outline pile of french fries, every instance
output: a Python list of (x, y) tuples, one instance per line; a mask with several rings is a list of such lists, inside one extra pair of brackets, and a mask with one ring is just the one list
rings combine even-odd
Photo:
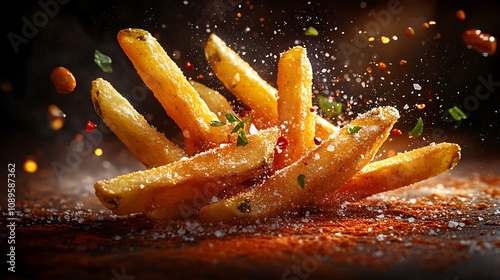
[(376, 107), (360, 115), (343, 127), (337, 127), (319, 115), (312, 105), (312, 70), (305, 47), (297, 46), (283, 52), (278, 62), (277, 89), (262, 79), (256, 71), (214, 33), (210, 35), (205, 46), (206, 59), (217, 77), (227, 90), (250, 109), (245, 115), (238, 115), (229, 101), (220, 93), (201, 83), (187, 79), (180, 69), (151, 34), (143, 29), (123, 29), (117, 35), (119, 44), (133, 64), (139, 75), (181, 130), (184, 140), (182, 144), (172, 142), (150, 125), (110, 83), (99, 77), (92, 82), (91, 94), (95, 111), (146, 169), (97, 182), (95, 186), (96, 195), (103, 205), (118, 215), (141, 213), (155, 219), (174, 219), (198, 217), (203, 221), (214, 223), (221, 222), (255, 221), (292, 213), (309, 208), (334, 209), (346, 201), (356, 201), (378, 193), (406, 186), (445, 172), (454, 167), (460, 158), (460, 147), (452, 143), (440, 143), (427, 146), (378, 161), (373, 159), (399, 117), (399, 112), (393, 107)]

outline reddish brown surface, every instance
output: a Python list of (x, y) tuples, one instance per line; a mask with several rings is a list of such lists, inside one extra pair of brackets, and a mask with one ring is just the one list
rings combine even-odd
[[(84, 159), (75, 171), (56, 177), (49, 167), (52, 160), (38, 161), (40, 168), (35, 174), (24, 173), (19, 165), (16, 172), (16, 214), (19, 219), (16, 229), (16, 274), (6, 274), (14, 279), (133, 279), (209, 279), (466, 279), (500, 279), (500, 166), (498, 157), (473, 159), (468, 152), (451, 172), (405, 188), (374, 196), (359, 202), (345, 205), (328, 213), (304, 213), (258, 224), (242, 226), (201, 224), (198, 220), (170, 222), (153, 222), (140, 215), (117, 217), (102, 206), (94, 195), (93, 184), (98, 180), (145, 168), (116, 142), (104, 142), (102, 147), (108, 158), (90, 156)], [(7, 208), (4, 199), (0, 205), (3, 214), (0, 221), (5, 229)], [(2, 254), (7, 251), (6, 244), (7, 231), (1, 231)], [(395, 150), (401, 151), (409, 145), (403, 141), (400, 146), (393, 145)], [(389, 153), (392, 149), (382, 148), (381, 153)], [(468, 151), (468, 143), (464, 143), (464, 151)]]
[(45, 179), (42, 171), (38, 173), (39, 180), (26, 181), (28, 188), (16, 205), (20, 219), (16, 231), (16, 276), (21, 279), (118, 279), (116, 275), (134, 276), (138, 279), (176, 279), (217, 278), (240, 279), (311, 279), (323, 278), (334, 279), (422, 279), (499, 279), (500, 213), (500, 176), (469, 173), (468, 168), (474, 165), (463, 161), (460, 169), (409, 187), (372, 197), (357, 203), (347, 204), (331, 213), (305, 213), (280, 220), (267, 221), (257, 225), (239, 226), (202, 224), (196, 220), (172, 222), (152, 222), (140, 215), (128, 217), (116, 217), (101, 206), (89, 189), (67, 189), (54, 194), (49, 186), (39, 183)]

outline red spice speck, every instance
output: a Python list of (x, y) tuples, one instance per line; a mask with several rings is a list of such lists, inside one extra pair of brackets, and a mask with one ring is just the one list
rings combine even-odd
[(322, 139), (318, 137), (314, 137), (314, 142), (316, 145), (320, 145), (322, 143)]
[(396, 135), (402, 135), (402, 131), (398, 129), (395, 128), (391, 130), (391, 134)]
[(89, 119), (86, 124), (85, 130), (90, 133), (91, 132), (95, 130), (96, 127), (97, 129), (97, 125), (91, 121)]
[(187, 61), (185, 65), (186, 69), (191, 70), (189, 71), (195, 70), (195, 66), (189, 61)]
[(276, 145), (278, 149), (283, 150), (287, 148), (289, 144), (289, 142), (287, 138), (283, 136), (281, 136), (277, 139), (277, 143)]

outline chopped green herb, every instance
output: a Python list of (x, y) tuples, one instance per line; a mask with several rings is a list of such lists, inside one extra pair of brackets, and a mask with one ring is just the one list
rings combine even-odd
[(303, 174), (299, 174), (301, 175), (298, 175), (297, 179), (299, 186), (303, 189), (305, 186), (305, 175)]
[(219, 121), (211, 121), (210, 124), (210, 126), (214, 127), (218, 127), (226, 125), (226, 123)]
[(95, 50), (94, 55), (94, 61), (102, 70), (103, 71), (107, 73), (111, 73), (112, 71), (112, 65), (111, 67), (112, 60), (109, 56), (105, 55), (98, 50)]
[(307, 36), (318, 36), (319, 34), (319, 33), (316, 28), (315, 28), (311, 26), (306, 29), (305, 34)]
[(461, 110), (457, 107), (455, 106), (449, 109), (448, 110), (450, 114), (455, 120), (459, 121), (467, 118), (467, 115)]
[(230, 122), (232, 123), (233, 122), (240, 122), (240, 123), (242, 122), (241, 119), (240, 119), (235, 115), (229, 113), (225, 115), (226, 119)]
[(424, 127), (424, 125), (423, 121), (421, 117), (419, 117), (419, 118), (416, 125), (415, 126), (409, 133), (411, 137), (416, 138), (420, 137), (422, 135)]
[(342, 103), (333, 101), (332, 99), (326, 96), (319, 96), (318, 99), (318, 104), (322, 112), (327, 116), (332, 118), (337, 116), (341, 114), (342, 112)]
[(359, 126), (351, 126), (353, 127), (348, 127), (347, 130), (348, 134), (354, 134), (358, 132), (359, 132), (359, 130), (363, 127)]
[(245, 131), (243, 128), (238, 134), (237, 142), (237, 146), (244, 146), (248, 144), (248, 142)]
[[(251, 116), (248, 116), (246, 119), (242, 120), (235, 115), (229, 113), (225, 115), (225, 116), (229, 123), (237, 123), (231, 132), (232, 133), (238, 133), (237, 144), (237, 146), (244, 146), (248, 144), (248, 141), (246, 136), (245, 127), (246, 121), (247, 123)], [(226, 125), (226, 123), (219, 121), (211, 121), (209, 126), (216, 127), (222, 126)]]

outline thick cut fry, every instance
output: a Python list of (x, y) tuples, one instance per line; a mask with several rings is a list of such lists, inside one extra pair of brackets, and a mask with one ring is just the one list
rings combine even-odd
[(277, 145), (275, 156), (273, 164), (276, 170), (280, 169), (291, 164), (309, 152), (316, 148), (314, 141), (315, 133), (315, 114), (311, 111), (312, 105), (312, 68), (307, 55), (306, 49), (300, 46), (296, 46), (285, 52), (281, 56), (278, 65), (278, 76), (277, 80), (278, 90), (278, 98), (277, 102), (278, 110), (278, 124), (281, 131), (281, 136), (288, 140), (288, 145), (282, 149)]
[(219, 121), (225, 122), (226, 120), (225, 116), (228, 112), (234, 114), (231, 105), (227, 99), (221, 94), (215, 90), (199, 82), (194, 81), (190, 79), (190, 83), (200, 96), (205, 102), (211, 111), (218, 117)]
[[(315, 150), (291, 165), (280, 170), (262, 184), (255, 187), (251, 190), (206, 206), (200, 210), (200, 215), (203, 220), (210, 222), (233, 221), (262, 219), (279, 215), (289, 211), (293, 211), (302, 206), (311, 204), (326, 196), (341, 186), (370, 162), (388, 136), (393, 125), (399, 117), (398, 111), (391, 107), (380, 107), (372, 110), (358, 117), (347, 126), (342, 128), (338, 134), (324, 142)], [(358, 125), (361, 129), (353, 134), (351, 128)]]
[[(278, 123), (277, 94), (277, 90), (266, 82), (256, 71), (233, 50), (228, 47), (217, 35), (211, 34), (205, 48), (205, 55), (216, 75), (231, 92), (248, 106), (252, 108), (253, 120), (258, 128), (273, 126)], [(316, 119), (316, 136), (326, 140), (328, 133), (337, 130), (335, 126), (319, 116)], [(234, 81), (238, 81), (239, 87), (232, 88)]]
[(215, 34), (211, 34), (207, 42), (205, 49), (205, 55), (207, 60), (218, 78), (224, 85), (227, 89), (252, 110), (252, 120), (258, 129), (262, 129), (275, 126), (278, 118), (277, 107), (277, 90), (259, 76), (257, 72), (234, 51), (230, 48)]
[(441, 143), (439, 144), (431, 145), (405, 152), (389, 158), (368, 164), (357, 174), (327, 198), (319, 203), (322, 208), (326, 209), (334, 207), (335, 208), (345, 202), (354, 202), (378, 193), (388, 191), (416, 183), (448, 171), (456, 165), (460, 158), (460, 148), (457, 144), (447, 143)]
[(100, 78), (92, 81), (91, 95), (95, 110), (105, 123), (115, 134), (135, 157), (148, 168), (166, 164), (178, 160), (186, 155), (185, 151), (167, 139), (164, 135), (148, 124), (142, 115), (135, 110), (128, 100), (118, 93), (114, 87), (108, 82)]
[(168, 114), (176, 123), (182, 131), (185, 138), (189, 138), (191, 143), (196, 143), (196, 147), (190, 147), (196, 151), (187, 151), (190, 153), (207, 149), (229, 141), (229, 130), (227, 126), (215, 127), (210, 126), (210, 122), (218, 119), (216, 115), (211, 111), (207, 105), (187, 80), (178, 66), (170, 58), (162, 47), (150, 33), (141, 29), (124, 29), (118, 32), (117, 38), (120, 45), (133, 64), (141, 78), (145, 83), (153, 92)]
[[(96, 195), (104, 205), (115, 213), (121, 215), (139, 212), (150, 211), (156, 208), (167, 207), (169, 204), (191, 199), (196, 195), (197, 191), (208, 183), (212, 183), (214, 188), (223, 188), (227, 185), (219, 182), (226, 179), (232, 182), (243, 181), (271, 163), (274, 151), (274, 146), (279, 132), (275, 129), (267, 129), (255, 134), (248, 136), (248, 144), (244, 146), (237, 146), (236, 143), (225, 144), (205, 152), (165, 165), (120, 176), (112, 179), (99, 181), (95, 185)], [(218, 184), (213, 184), (214, 180)]]

